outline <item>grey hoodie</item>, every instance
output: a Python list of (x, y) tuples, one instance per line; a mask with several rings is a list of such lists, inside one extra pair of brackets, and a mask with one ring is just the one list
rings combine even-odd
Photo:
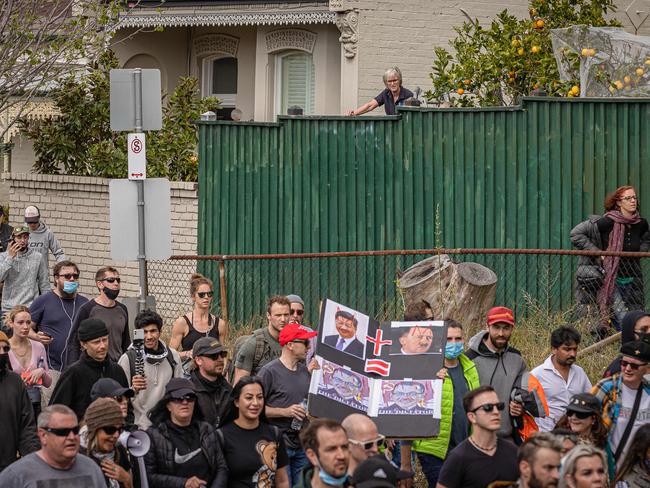
[(29, 248), (39, 253), (43, 256), (46, 264), (48, 260), (48, 249), (52, 252), (56, 261), (59, 262), (66, 259), (64, 252), (55, 236), (42, 220), (41, 220), (36, 231), (30, 232), (29, 241)]
[(512, 388), (520, 385), (522, 374), (528, 369), (519, 351), (509, 345), (503, 353), (497, 353), (488, 348), (484, 340), (489, 332), (483, 330), (471, 338), (469, 342), (469, 348), (466, 354), (475, 364), (478, 372), (481, 385), (490, 385), (496, 390), (499, 400), (505, 403), (506, 407), (502, 413), (501, 419), (502, 423), (498, 436), (505, 437), (512, 437), (512, 425), (508, 407)]
[(4, 281), (4, 287), (2, 293), (2, 313), (10, 310), (16, 305), (24, 305), (29, 306), (36, 297), (50, 290), (47, 265), (38, 252), (28, 248), (25, 253), (19, 253), (13, 258), (6, 252), (0, 253), (0, 281)]

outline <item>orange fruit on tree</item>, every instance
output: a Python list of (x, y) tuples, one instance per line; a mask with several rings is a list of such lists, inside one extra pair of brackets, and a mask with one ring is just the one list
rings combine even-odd
[(621, 89), (622, 89), (624, 85), (620, 80), (616, 80), (614, 83), (615, 87), (620, 90)]
[(519, 40), (515, 38), (513, 38), (511, 42), (511, 44), (513, 47), (517, 47), (521, 44)]
[(635, 71), (638, 76), (642, 76), (644, 73), (644, 69), (642, 68), (637, 68)]
[(466, 85), (470, 85), (471, 84), (471, 80), (470, 79), (466, 79), (462, 82)]
[(532, 45), (531, 52), (535, 54), (540, 52), (541, 48), (538, 46), (533, 46)]
[(465, 91), (463, 88), (458, 88), (456, 91), (458, 95), (463, 95)]
[(525, 50), (523, 48), (519, 48), (517, 52), (519, 54), (517, 55), (523, 56), (525, 54)]
[(631, 77), (626, 75), (623, 79), (625, 83), (626, 84), (630, 84), (631, 82)]
[(545, 23), (543, 19), (539, 19), (534, 22), (534, 27), (537, 29), (541, 29), (544, 27)]

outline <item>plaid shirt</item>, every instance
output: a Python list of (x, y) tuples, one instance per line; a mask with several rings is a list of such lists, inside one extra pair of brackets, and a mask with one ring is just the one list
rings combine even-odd
[[(623, 381), (621, 373), (617, 373), (608, 378), (600, 380), (592, 389), (591, 393), (599, 399), (602, 405), (602, 419), (611, 434), (615, 425), (620, 412), (622, 397), (621, 393)], [(646, 395), (650, 395), (650, 384), (644, 379), (641, 386), (643, 388)]]

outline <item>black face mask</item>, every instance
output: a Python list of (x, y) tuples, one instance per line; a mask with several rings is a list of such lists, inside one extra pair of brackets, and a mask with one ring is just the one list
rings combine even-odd
[(108, 298), (111, 300), (115, 300), (119, 294), (120, 289), (111, 289), (107, 287), (103, 287), (103, 292), (106, 296)]

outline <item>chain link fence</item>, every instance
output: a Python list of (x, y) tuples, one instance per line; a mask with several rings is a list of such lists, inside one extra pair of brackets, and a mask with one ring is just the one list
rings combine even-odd
[[(618, 270), (609, 295), (609, 310), (616, 322), (628, 309), (645, 309), (650, 253), (624, 253), (554, 250), (478, 249), (433, 249), (428, 250), (348, 252), (296, 254), (221, 256), (175, 256), (165, 261), (151, 261), (147, 262), (149, 294), (155, 296), (158, 310), (168, 325), (181, 315), (193, 309), (189, 291), (191, 273), (200, 272), (215, 282), (214, 312), (229, 320), (234, 328), (246, 324), (256, 326), (262, 323), (267, 299), (274, 294), (299, 294), (305, 302), (305, 324), (318, 323), (319, 302), (326, 297), (381, 319), (400, 319), (404, 309), (404, 298), (399, 288), (400, 278), (408, 268), (427, 258), (448, 255), (454, 263), (476, 262), (492, 270), (496, 276), (496, 304), (510, 306), (520, 318), (532, 313), (569, 313), (573, 316), (589, 318), (596, 325), (603, 322), (597, 296), (606, 283), (603, 256), (617, 256)], [(454, 300), (442, 290), (439, 295), (442, 300)], [(452, 317), (462, 321), (463, 317)]]

